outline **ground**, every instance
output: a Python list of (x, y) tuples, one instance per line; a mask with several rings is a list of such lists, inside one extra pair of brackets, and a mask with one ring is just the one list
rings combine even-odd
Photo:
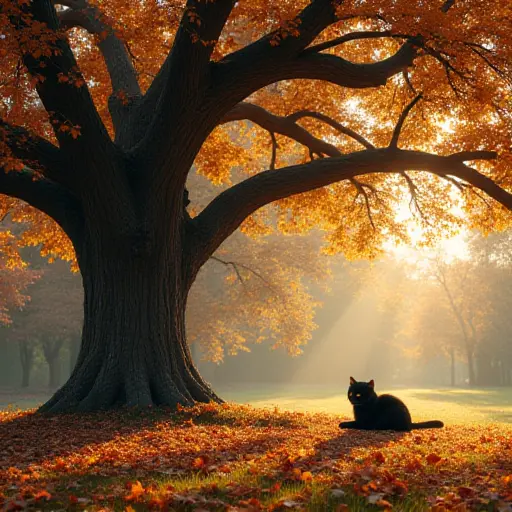
[[(406, 433), (341, 431), (336, 427), (340, 419), (349, 415), (345, 396), (310, 388), (299, 390), (293, 396), (290, 389), (275, 389), (272, 397), (264, 388), (249, 393), (233, 389), (230, 398), (246, 399), (259, 407), (230, 404), (199, 406), (174, 413), (163, 410), (45, 418), (7, 408), (0, 417), (0, 509), (77, 510), (136, 510), (221, 511), (300, 510), (323, 511), (401, 510), (405, 511), (478, 510), (512, 511), (512, 423), (511, 390), (393, 390), (408, 403), (415, 419), (441, 419), (447, 423), (447, 428)], [(294, 407), (332, 412), (285, 411)], [(25, 405), (31, 403), (25, 395)]]

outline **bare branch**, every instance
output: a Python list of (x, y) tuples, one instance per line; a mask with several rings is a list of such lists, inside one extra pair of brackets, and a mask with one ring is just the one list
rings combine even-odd
[(287, 116), (278, 116), (257, 105), (246, 102), (242, 102), (237, 105), (223, 117), (221, 123), (243, 120), (247, 120), (252, 122), (272, 133), (278, 133), (295, 140), (309, 149), (311, 154), (334, 156), (338, 156), (342, 154), (340, 150), (333, 145), (326, 142), (314, 136), (307, 130), (295, 122), (306, 117), (318, 119), (342, 133), (352, 138), (368, 149), (375, 147), (363, 137), (352, 130), (345, 127), (331, 118), (321, 113), (310, 111), (302, 111), (291, 114)]
[(418, 93), (412, 84), (409, 73), (406, 69), (402, 73), (404, 79), (407, 85), (413, 94), (417, 95)]
[(457, 188), (462, 192), (466, 189), (468, 188), (468, 184), (458, 181), (454, 178), (451, 176), (446, 176), (448, 175), (444, 176), (443, 175), (443, 179), (447, 181), (453, 185)]
[(356, 187), (357, 192), (353, 202), (355, 202), (359, 196), (363, 196), (367, 213), (368, 218), (371, 225), (374, 231), (376, 231), (376, 227), (374, 223), (372, 214), (371, 210), (371, 206), (369, 196), (366, 190), (364, 185), (357, 180), (353, 178), (349, 181)]
[(406, 181), (407, 185), (408, 185), (409, 191), (411, 198), (409, 204), (409, 208), (412, 214), (413, 212), (412, 207), (413, 203), (417, 211), (422, 219), (426, 224), (431, 225), (431, 224), (428, 220), (424, 214), (420, 204), (418, 198), (417, 194), (418, 188), (410, 176), (409, 176), (405, 171), (401, 173)]
[(271, 170), (275, 170), (275, 166), (276, 162), (278, 145), (276, 137), (274, 132), (270, 131), (272, 146), (272, 151), (271, 160), (269, 168)]
[(391, 148), (398, 148), (398, 142), (403, 125), (408, 115), (412, 109), (421, 98), (422, 100), (422, 93), (417, 96), (411, 101), (403, 111), (399, 118), (394, 130), (389, 146)]
[(488, 55), (493, 53), (479, 45), (468, 43), (464, 43), (470, 50), (480, 58), (503, 80), (509, 85), (512, 85), (512, 81), (511, 77), (490, 60)]
[(406, 38), (411, 37), (406, 35), (394, 34), (390, 31), (361, 31), (357, 32), (352, 32), (339, 37), (332, 40), (317, 44), (309, 47), (304, 50), (304, 53), (315, 52), (319, 52), (351, 41), (360, 40), (380, 38)]
[(267, 287), (275, 292), (273, 285), (263, 276), (257, 271), (245, 264), (233, 261), (227, 261), (220, 258), (216, 256), (212, 255), (210, 259), (221, 263), (226, 266), (231, 266), (235, 271), (242, 285), (246, 285), (244, 281), (239, 270), (241, 268), (252, 274), (262, 281)]
[(231, 266), (235, 272), (239, 281), (244, 288), (245, 292), (247, 293), (246, 285), (244, 280), (239, 270), (238, 265), (238, 264), (232, 261), (225, 261), (217, 257), (212, 255), (210, 258), (212, 260), (223, 264), (226, 266)]
[(333, 119), (326, 115), (317, 112), (309, 111), (300, 111), (291, 115), (287, 117), (295, 121), (296, 121), (302, 118), (307, 117), (314, 118), (319, 120), (329, 125), (340, 132), (340, 133), (344, 134), (358, 142), (364, 147), (368, 149), (373, 149), (375, 146), (362, 136), (356, 132), (342, 125)]

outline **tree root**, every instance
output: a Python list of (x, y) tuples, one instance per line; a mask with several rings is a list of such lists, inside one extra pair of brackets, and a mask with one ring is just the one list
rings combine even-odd
[(170, 369), (158, 371), (153, 375), (142, 367), (131, 367), (130, 371), (121, 369), (118, 364), (109, 364), (105, 361), (99, 369), (87, 367), (87, 363), (94, 365), (94, 361), (89, 360), (76, 368), (69, 380), (55, 395), (42, 406), (38, 412), (50, 414), (98, 411), (125, 407), (130, 408), (145, 408), (151, 406), (164, 406), (176, 408), (178, 404), (182, 406), (191, 406), (196, 402), (202, 402), (207, 403), (211, 401), (221, 403), (222, 401), (201, 377), (194, 366), (183, 365), (178, 375), (173, 375)]

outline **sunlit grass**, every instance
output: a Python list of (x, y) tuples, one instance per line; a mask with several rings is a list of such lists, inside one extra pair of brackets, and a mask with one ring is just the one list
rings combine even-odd
[[(400, 388), (376, 390), (380, 393), (391, 393), (403, 400), (408, 406), (414, 420), (440, 419), (448, 424), (458, 424), (492, 422), (512, 423), (512, 388), (484, 388), (480, 389), (446, 388), (418, 388), (412, 389)], [(281, 387), (277, 384), (272, 386), (230, 389), (225, 390), (222, 396), (236, 402), (246, 402), (256, 407), (277, 406), (286, 410), (308, 412), (321, 412), (337, 414), (341, 416), (351, 416), (352, 411), (346, 395), (346, 390), (338, 390), (331, 388), (296, 386)]]
[[(477, 389), (457, 388), (398, 388), (377, 390), (380, 393), (391, 393), (402, 399), (409, 408), (414, 420), (440, 419), (447, 424), (457, 424), (498, 422), (512, 423), (512, 388), (481, 388)], [(342, 416), (351, 416), (352, 412), (346, 396), (346, 390), (332, 387), (296, 385), (284, 385), (277, 384), (264, 384), (238, 385), (218, 389), (219, 393), (224, 399), (238, 403), (246, 403), (258, 407), (272, 407), (276, 406), (285, 410), (305, 412), (320, 412), (336, 414)], [(40, 396), (14, 394), (10, 395), (4, 394), (0, 396), (0, 410), (9, 406), (24, 409), (38, 407), (49, 395), (38, 395)]]

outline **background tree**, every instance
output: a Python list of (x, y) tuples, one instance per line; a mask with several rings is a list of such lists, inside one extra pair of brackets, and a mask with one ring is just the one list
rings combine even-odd
[[(12, 312), (20, 309), (26, 305), (30, 298), (25, 290), (40, 277), (39, 273), (29, 268), (27, 264), (21, 257), (19, 253), (18, 241), (12, 230), (12, 222), (8, 218), (8, 214), (11, 204), (7, 201), (2, 205), (4, 209), (0, 211), (0, 322), (2, 334), (6, 334), (12, 323)], [(19, 354), (22, 371), (21, 387), (28, 387), (30, 380), (30, 375), (34, 361), (34, 344), (26, 340), (19, 343)]]
[(455, 386), (458, 382), (456, 369), (458, 360), (465, 357), (462, 351), (463, 346), (461, 328), (447, 299), (445, 291), (441, 289), (439, 281), (431, 279), (415, 279), (414, 284), (416, 288), (414, 298), (413, 306), (410, 311), (409, 321), (406, 325), (406, 338), (413, 340), (412, 348), (416, 349), (416, 357), (427, 361), (438, 360), (440, 356), (449, 359), (449, 381), (451, 386)]
[(451, 384), (455, 385), (455, 369), (457, 360), (462, 358), (467, 369), (469, 385), (499, 385), (507, 382), (509, 353), (512, 348), (509, 342), (508, 330), (510, 326), (506, 312), (512, 306), (510, 290), (510, 260), (507, 244), (510, 239), (510, 231), (487, 237), (474, 233), (467, 239), (467, 254), (462, 258), (447, 258), (440, 250), (437, 255), (420, 262), (413, 271), (415, 290), (406, 335), (417, 342), (424, 358), (431, 359), (442, 354), (450, 359)]
[(40, 349), (48, 368), (48, 387), (55, 390), (61, 383), (61, 351), (63, 347), (71, 343), (79, 336), (82, 324), (82, 310), (83, 294), (80, 279), (78, 275), (69, 271), (69, 265), (61, 261), (49, 264), (33, 256), (26, 259), (32, 260), (33, 267), (37, 267), (40, 277), (38, 281), (30, 287), (31, 301), (12, 315), (12, 324), (6, 334), (9, 340), (18, 342), (20, 346), (20, 355), (23, 369), (28, 361), (33, 362), (35, 349)]
[[(457, 218), (450, 209), (456, 188), (464, 191), (464, 208), (480, 226), (490, 218), (474, 189), (480, 189), (509, 209), (510, 120), (508, 107), (511, 47), (508, 0), (483, 6), (481, 2), (381, 2), (377, 5), (338, 1), (237, 3), (231, 0), (173, 2), (89, 3), (85, 0), (0, 1), (2, 70), (2, 135), (0, 192), (24, 201), (54, 219), (58, 226), (46, 224), (36, 212), (29, 213), (55, 247), (65, 247), (64, 232), (72, 243), (84, 283), (84, 325), (80, 355), (71, 378), (41, 410), (46, 411), (87, 411), (120, 405), (181, 404), (218, 399), (193, 365), (185, 337), (185, 310), (188, 293), (202, 266), (243, 221), (267, 204), (274, 203), (278, 231), (307, 231), (317, 226), (329, 231), (328, 250), (354, 256), (374, 256), (384, 240), (408, 238), (395, 213), (405, 195), (410, 194), (432, 237), (439, 226), (450, 229)], [(230, 180), (233, 168), (243, 177), (193, 216), (187, 211), (186, 180), (194, 163), (198, 173), (217, 181)], [(508, 223), (510, 216), (495, 203), (490, 203), (494, 222)], [(408, 175), (409, 170), (425, 171), (430, 174)], [(473, 168), (464, 162), (485, 161)], [(261, 166), (264, 152), (270, 164)]]

